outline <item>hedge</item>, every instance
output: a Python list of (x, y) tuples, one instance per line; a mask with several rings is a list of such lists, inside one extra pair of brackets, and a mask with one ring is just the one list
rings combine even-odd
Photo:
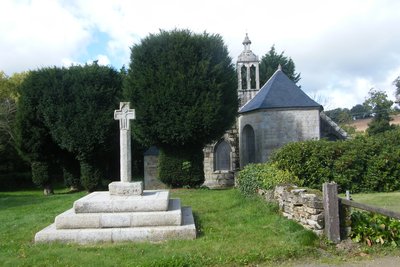
[(344, 141), (331, 142), (323, 140), (315, 140), (293, 143), (288, 144), (277, 151), (273, 156), (271, 160), (279, 169), (291, 172), (301, 180), (304, 186), (317, 189), (321, 189), (323, 182), (334, 181), (339, 184), (339, 191), (349, 190), (354, 193), (361, 192), (384, 192), (400, 190), (400, 128), (374, 136), (358, 136), (353, 139)]

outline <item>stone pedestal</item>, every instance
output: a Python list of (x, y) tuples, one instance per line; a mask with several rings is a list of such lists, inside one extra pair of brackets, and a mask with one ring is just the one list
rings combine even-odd
[(110, 195), (118, 195), (122, 196), (137, 195), (142, 195), (143, 193), (143, 183), (141, 182), (113, 182), (108, 185), (109, 189)]
[[(116, 191), (122, 194), (112, 194), (108, 191), (94, 192), (74, 202), (73, 208), (66, 211), (55, 218), (55, 222), (35, 235), (35, 243), (52, 242), (57, 242), (78, 243), (83, 244), (101, 242), (118, 242), (127, 241), (138, 242), (147, 241), (156, 242), (174, 239), (196, 239), (196, 230), (193, 217), (192, 212), (190, 207), (181, 207), (181, 203), (179, 199), (170, 199), (168, 190), (145, 190), (140, 194), (136, 194), (138, 191), (133, 189), (142, 188), (142, 183), (139, 184), (134, 185), (120, 184), (110, 185), (110, 189), (116, 186)], [(127, 196), (126, 192), (132, 192), (136, 193)], [(127, 185), (128, 190), (125, 190)]]

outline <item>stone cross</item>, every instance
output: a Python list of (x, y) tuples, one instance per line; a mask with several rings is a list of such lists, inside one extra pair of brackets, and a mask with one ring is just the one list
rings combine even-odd
[(132, 119), (135, 119), (135, 110), (129, 108), (130, 102), (120, 102), (120, 109), (114, 111), (114, 119), (119, 120), (120, 124), (120, 176), (121, 182), (131, 182), (131, 144), (130, 129), (130, 125), (129, 121)]

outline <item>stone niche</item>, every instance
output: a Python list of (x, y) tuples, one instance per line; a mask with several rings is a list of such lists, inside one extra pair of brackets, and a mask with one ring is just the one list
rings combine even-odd
[(226, 188), (234, 186), (235, 180), (235, 173), (239, 165), (238, 149), (237, 148), (238, 140), (237, 131), (236, 127), (226, 132), (222, 138), (216, 142), (212, 144), (208, 145), (203, 149), (204, 157), (204, 169), (205, 181), (202, 185), (211, 189), (219, 189)]

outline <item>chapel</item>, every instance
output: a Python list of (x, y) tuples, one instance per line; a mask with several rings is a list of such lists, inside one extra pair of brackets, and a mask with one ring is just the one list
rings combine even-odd
[(283, 72), (280, 66), (267, 82), (260, 89), (259, 72), (259, 58), (250, 49), (251, 41), (246, 33), (243, 43), (244, 48), (237, 60), (236, 66), (238, 78), (238, 96), (240, 104), (238, 115), (235, 125), (218, 140), (204, 148), (204, 167), (205, 181), (203, 185), (212, 189), (229, 187), (234, 185), (236, 172), (250, 163), (259, 163), (266, 162), (275, 150), (290, 142), (303, 141), (312, 139), (317, 140), (324, 138), (332, 141), (346, 139), (348, 135), (323, 112), (323, 107), (312, 99)]

